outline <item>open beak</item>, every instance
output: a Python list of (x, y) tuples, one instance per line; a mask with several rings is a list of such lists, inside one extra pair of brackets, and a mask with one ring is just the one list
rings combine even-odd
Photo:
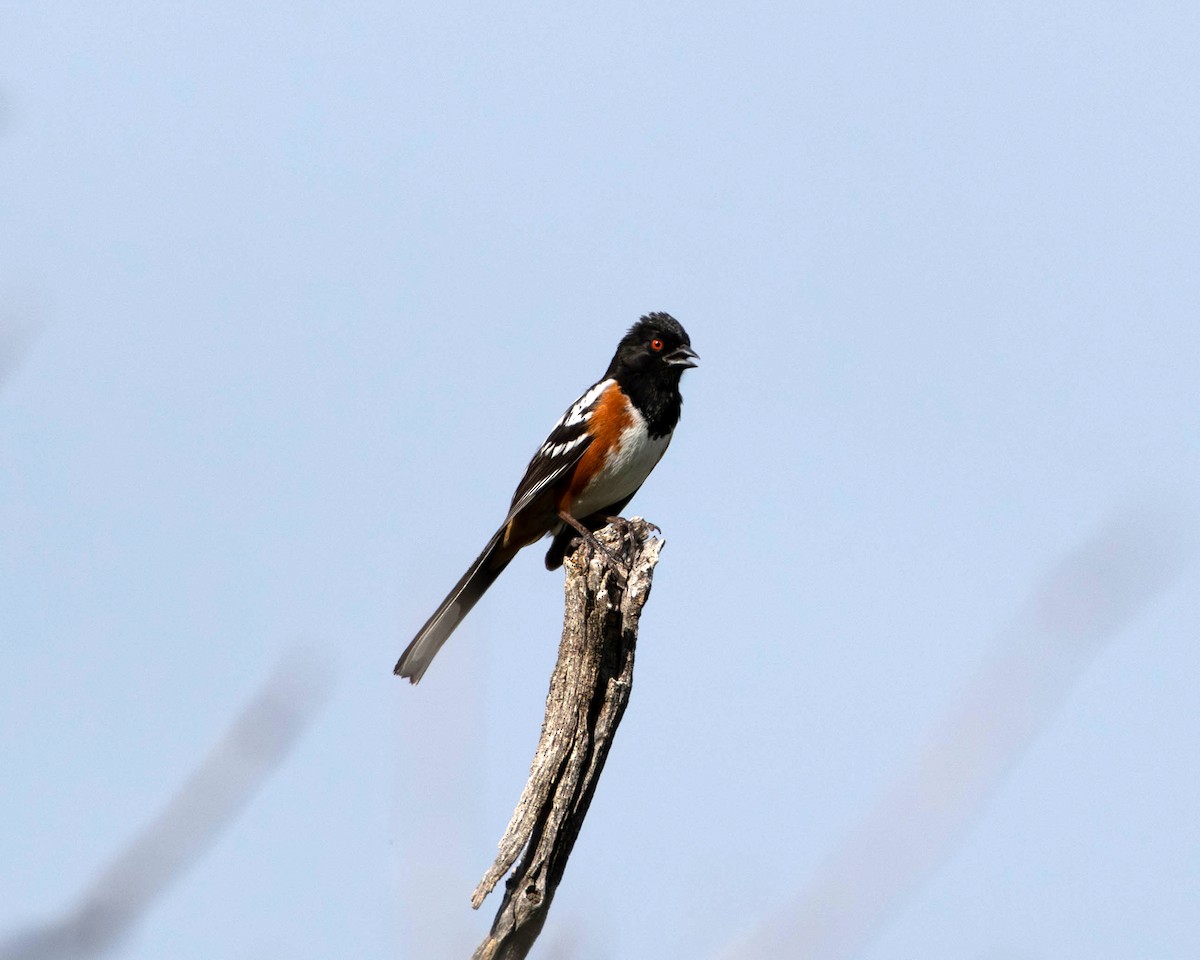
[(698, 356), (689, 346), (681, 346), (667, 355), (664, 359), (668, 365), (679, 366), (685, 368), (693, 368), (697, 366)]

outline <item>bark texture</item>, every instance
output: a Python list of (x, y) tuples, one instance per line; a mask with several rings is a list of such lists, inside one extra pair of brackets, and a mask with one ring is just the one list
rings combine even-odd
[(639, 517), (603, 528), (594, 536), (610, 555), (585, 543), (566, 559), (566, 610), (558, 660), (551, 679), (542, 731), (528, 780), (500, 844), (498, 856), (473, 893), (472, 904), (477, 908), (524, 851), (523, 858), (506, 882), (504, 896), (490, 932), (474, 953), (472, 960), (524, 960), (541, 930), (591, 801), (615, 733), (630, 697), (638, 622), (650, 592), (653, 573), (663, 543), (655, 527)]

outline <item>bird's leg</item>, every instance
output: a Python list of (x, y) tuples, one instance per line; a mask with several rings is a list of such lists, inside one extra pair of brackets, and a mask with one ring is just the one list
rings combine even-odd
[(582, 539), (603, 553), (621, 576), (627, 579), (628, 571), (624, 563), (618, 558), (604, 545), (598, 541), (590, 530), (574, 517), (563, 510), (559, 510), (558, 515), (561, 520), (570, 526), (580, 534)]

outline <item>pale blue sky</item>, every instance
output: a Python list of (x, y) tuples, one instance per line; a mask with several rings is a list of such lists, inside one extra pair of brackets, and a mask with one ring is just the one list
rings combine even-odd
[[(493, 915), (468, 908), (528, 771), (561, 618), (561, 583), (531, 550), (509, 568), (415, 689), (390, 676), (396, 656), (493, 530), (527, 459), (565, 406), (603, 371), (618, 337), (641, 312), (666, 309), (686, 324), (703, 365), (684, 378), (685, 414), (669, 454), (630, 508), (662, 526), (668, 543), (643, 623), (634, 698), (544, 935), (584, 960), (704, 958), (794, 896), (922, 744), (1046, 571), (1133, 500), (1177, 498), (1191, 511), (1200, 470), (1200, 11), (1189, 3), (1040, 3), (500, 5), (9, 3), (0, 14), (0, 309), (38, 332), (0, 390), (0, 770), (0, 931), (55, 914), (167, 799), (283, 653), (300, 640), (327, 650), (340, 684), (307, 738), (226, 835), (152, 912), (125, 949), (127, 957), (448, 958), (467, 956)], [(860, 955), (865, 960), (1192, 958), (1200, 954), (1199, 574), (1193, 564), (1102, 649), (956, 849)]]

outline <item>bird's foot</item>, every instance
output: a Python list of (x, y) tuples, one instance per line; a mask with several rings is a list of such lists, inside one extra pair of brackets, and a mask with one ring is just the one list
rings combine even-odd
[[(618, 557), (604, 544), (599, 541), (590, 530), (573, 517), (564, 511), (560, 511), (559, 515), (562, 520), (578, 532), (580, 536), (571, 541), (573, 549), (582, 541), (602, 553), (608, 560), (610, 565), (623, 581), (628, 579), (629, 571), (626, 563)], [(628, 522), (621, 518), (617, 518), (624, 527), (621, 533), (623, 540), (629, 536)]]

